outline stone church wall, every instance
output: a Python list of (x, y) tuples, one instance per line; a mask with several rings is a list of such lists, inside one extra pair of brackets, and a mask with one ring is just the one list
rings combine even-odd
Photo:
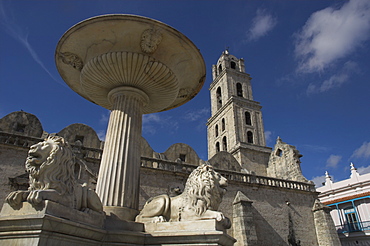
[[(220, 206), (219, 210), (232, 220), (233, 216), (233, 201), (238, 190), (241, 191), (253, 202), (252, 205), (253, 222), (256, 230), (258, 241), (258, 245), (264, 246), (275, 245), (273, 246), (294, 245), (299, 245), (316, 246), (317, 242), (313, 215), (311, 211), (317, 194), (317, 192), (300, 190), (289, 188), (273, 187), (268, 185), (252, 184), (237, 181), (229, 180), (228, 190)], [(141, 168), (140, 203), (141, 209), (149, 197), (164, 194), (171, 194), (175, 188), (179, 187), (182, 192), (187, 178), (187, 173), (175, 173), (170, 171), (147, 168)], [(233, 227), (227, 232), (233, 237)]]

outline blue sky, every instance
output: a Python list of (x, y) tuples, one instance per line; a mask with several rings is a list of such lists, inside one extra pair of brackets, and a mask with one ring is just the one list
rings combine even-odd
[(212, 80), (211, 67), (226, 48), (236, 57), (245, 59), (246, 71), (251, 75), (254, 99), (261, 103), (268, 147), (272, 148), (278, 135), (285, 142), (296, 146), (303, 155), (301, 167), (305, 176), (320, 183), (326, 169), (335, 180), (348, 179), (350, 162), (354, 163), (360, 172), (370, 172), (370, 23), (370, 0), (332, 1), (141, 1), (20, 1), (1, 0), (0, 5), (0, 117), (21, 109), (37, 116), (48, 133), (58, 132), (72, 123), (84, 123), (94, 128), (100, 136), (104, 138), (109, 112), (105, 109), (89, 102), (74, 92), (63, 82), (55, 67), (54, 54), (58, 40), (71, 26), (87, 18), (98, 15), (116, 13), (141, 15), (162, 21), (178, 30), (190, 38), (201, 51), (207, 65), (207, 77), (204, 87), (194, 99), (179, 108), (157, 114), (143, 115), (143, 135), (155, 151), (163, 152), (174, 143), (182, 142), (191, 145), (202, 159), (207, 160), (206, 122), (210, 115), (209, 86)]

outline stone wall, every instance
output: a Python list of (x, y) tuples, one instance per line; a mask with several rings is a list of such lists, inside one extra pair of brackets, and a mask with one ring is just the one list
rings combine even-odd
[[(258, 241), (258, 245), (302, 245), (313, 246), (317, 245), (316, 233), (312, 209), (314, 202), (317, 197), (317, 193), (313, 191), (313, 187), (303, 185), (303, 183), (293, 182), (286, 183), (282, 180), (263, 178), (256, 176), (256, 180), (251, 179), (233, 180), (238, 176), (230, 176), (235, 173), (219, 171), (225, 176), (229, 176), (229, 185), (227, 191), (219, 210), (232, 220), (233, 214), (233, 202), (237, 192), (241, 190), (252, 202), (252, 208), (253, 219)], [(155, 168), (147, 167), (142, 167), (141, 177), (140, 200), (140, 208), (142, 208), (145, 202), (149, 197), (167, 193), (170, 194), (176, 186), (183, 190), (188, 175), (192, 170), (191, 166), (183, 165), (183, 168), (177, 167), (175, 163), (173, 165), (163, 162), (154, 164)], [(233, 227), (227, 232), (233, 237)], [(247, 175), (243, 177), (253, 177), (253, 175)]]
[[(6, 197), (10, 192), (19, 188), (27, 188), (25, 187), (19, 187), (18, 183), (28, 184), (27, 174), (24, 180), (19, 180), (22, 178), (15, 179), (20, 176), (26, 174), (24, 166), (25, 160), (27, 156), (28, 149), (20, 147), (10, 147), (2, 145), (0, 147), (0, 158), (1, 162), (0, 169), (1, 174), (0, 183), (0, 204), (1, 208)], [(11, 184), (15, 182), (15, 184)], [(11, 180), (15, 181), (13, 182)]]

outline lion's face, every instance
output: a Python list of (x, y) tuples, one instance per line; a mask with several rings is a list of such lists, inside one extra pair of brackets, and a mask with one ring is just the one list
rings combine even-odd
[(31, 146), (28, 155), (26, 162), (28, 164), (32, 166), (39, 166), (46, 161), (50, 154), (50, 153), (54, 147), (55, 143), (54, 141), (50, 140), (45, 140), (45, 141), (37, 143), (37, 144)]
[(30, 178), (30, 190), (56, 189), (61, 195), (66, 192), (71, 193), (75, 182), (74, 171), (74, 159), (72, 150), (68, 143), (60, 136), (51, 136), (43, 141), (31, 146), (28, 155), (25, 166)]
[(190, 197), (194, 206), (198, 204), (197, 200), (204, 200), (200, 213), (206, 209), (217, 210), (222, 200), (222, 198), (226, 192), (226, 187), (228, 186), (228, 182), (226, 178), (222, 177), (219, 173), (215, 171), (211, 165), (203, 164), (196, 169), (190, 174), (185, 187), (184, 193)]

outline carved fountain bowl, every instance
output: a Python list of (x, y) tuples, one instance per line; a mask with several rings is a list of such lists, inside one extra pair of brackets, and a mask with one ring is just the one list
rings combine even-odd
[(104, 15), (82, 21), (69, 29), (61, 38), (56, 49), (55, 58), (58, 71), (66, 83), (77, 93), (88, 100), (111, 110), (112, 105), (108, 98), (108, 93), (118, 87), (127, 86), (142, 90), (149, 98), (149, 103), (143, 108), (143, 113), (152, 113), (166, 110), (180, 106), (190, 100), (199, 92), (205, 81), (205, 66), (203, 58), (196, 46), (185, 36), (173, 28), (159, 21), (135, 15)]

